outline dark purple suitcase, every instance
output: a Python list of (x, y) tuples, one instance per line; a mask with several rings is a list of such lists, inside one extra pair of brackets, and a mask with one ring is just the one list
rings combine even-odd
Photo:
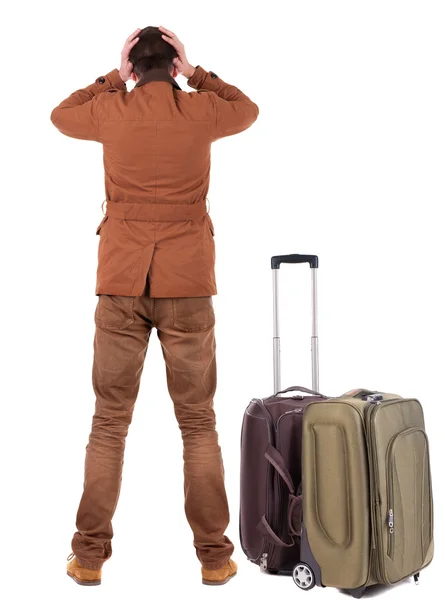
[[(314, 256), (300, 255), (272, 257), (274, 300), (274, 395), (264, 399), (255, 399), (251, 401), (244, 414), (241, 438), (240, 538), (242, 547), (249, 560), (259, 565), (263, 571), (274, 573), (281, 571), (291, 573), (300, 555), (301, 496), (300, 492), (302, 423), (304, 409), (309, 403), (326, 400), (327, 397), (303, 387), (291, 387), (280, 392), (280, 345), (278, 311), (278, 270), (281, 263), (309, 263), (312, 274), (312, 301), (313, 327), (311, 344), (312, 348), (312, 380), (314, 389), (318, 390), (317, 280), (318, 257)], [(289, 392), (299, 392), (298, 396), (281, 396)]]

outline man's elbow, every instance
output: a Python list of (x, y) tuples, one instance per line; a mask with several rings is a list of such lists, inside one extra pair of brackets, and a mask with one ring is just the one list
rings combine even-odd
[(259, 115), (259, 106), (254, 103), (252, 103), (253, 121), (251, 122), (255, 122), (257, 119)]
[(63, 108), (55, 107), (51, 113), (50, 118), (52, 123), (57, 129), (61, 133), (69, 137), (80, 137), (73, 131), (72, 124), (70, 121), (69, 116)]
[(52, 123), (56, 128), (60, 130), (60, 109), (61, 108), (57, 107), (52, 110), (50, 117), (50, 119)]
[(259, 115), (259, 108), (255, 103), (251, 102), (250, 101), (248, 108), (248, 109), (245, 114), (245, 128), (247, 128), (251, 126), (257, 119)]

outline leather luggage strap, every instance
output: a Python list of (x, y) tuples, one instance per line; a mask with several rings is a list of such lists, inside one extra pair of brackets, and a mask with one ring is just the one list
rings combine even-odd
[(272, 465), (277, 471), (280, 475), (286, 484), (291, 494), (295, 494), (295, 488), (293, 483), (292, 478), (285, 464), (283, 457), (277, 449), (270, 444), (269, 444), (267, 448), (265, 453), (265, 457)]
[(257, 530), (261, 533), (262, 537), (264, 538), (274, 545), (282, 547), (290, 547), (294, 546), (295, 542), (292, 538), (290, 543), (284, 542), (272, 529), (267, 520), (264, 514), (257, 526)]
[[(300, 510), (300, 515), (296, 518), (301, 522), (301, 498), (299, 497), (299, 503), (295, 494), (295, 487), (293, 483), (292, 478), (285, 464), (283, 457), (276, 448), (269, 444), (265, 453), (265, 457), (278, 473), (285, 483), (289, 491), (290, 496), (289, 511)], [(282, 547), (291, 547), (296, 543), (291, 536), (291, 540), (288, 544), (275, 533), (267, 520), (264, 514), (257, 526), (257, 529), (263, 537), (273, 544)], [(291, 515), (288, 515), (287, 522), (289, 529), (292, 522)], [(295, 535), (295, 531), (291, 531), (291, 535)]]
[(162, 222), (196, 221), (208, 214), (205, 200), (194, 204), (180, 204), (150, 203), (132, 204), (128, 203), (106, 202), (106, 215), (110, 217), (125, 220)]

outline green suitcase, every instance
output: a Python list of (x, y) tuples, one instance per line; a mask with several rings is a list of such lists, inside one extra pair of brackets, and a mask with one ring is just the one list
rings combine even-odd
[(412, 575), (417, 582), (421, 570), (433, 559), (433, 507), (428, 443), (422, 408), (418, 400), (363, 390), (355, 390), (346, 395), (323, 402), (311, 404), (306, 408), (303, 421), (302, 479), (303, 497), (303, 517), (300, 561), (293, 570), (293, 578), (299, 589), (308, 590), (316, 585), (346, 589), (355, 597), (360, 598), (366, 588), (377, 583), (394, 584)]

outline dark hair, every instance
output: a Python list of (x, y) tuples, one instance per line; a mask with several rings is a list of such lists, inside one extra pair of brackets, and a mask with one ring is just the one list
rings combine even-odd
[(156, 27), (150, 26), (143, 29), (138, 36), (139, 40), (135, 46), (130, 51), (129, 59), (133, 66), (134, 73), (139, 77), (149, 70), (157, 68), (170, 68), (173, 64), (173, 59), (177, 57), (177, 52), (170, 44), (162, 39), (160, 30)]

